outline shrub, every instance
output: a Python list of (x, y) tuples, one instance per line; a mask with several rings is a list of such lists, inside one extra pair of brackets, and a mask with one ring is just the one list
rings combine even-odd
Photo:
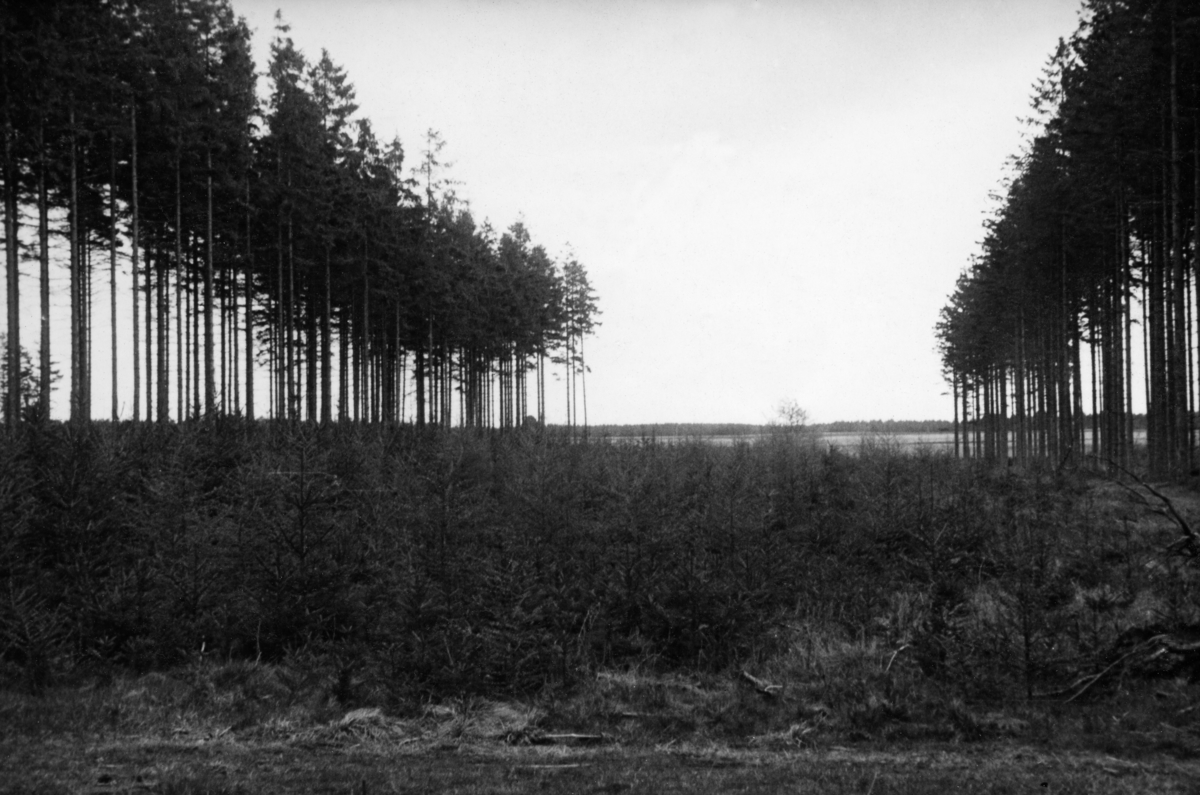
[[(890, 659), (899, 651), (910, 702), (922, 676), (966, 697), (1023, 695), (1059, 686), (1098, 661), (1152, 604), (1160, 621), (1188, 622), (1196, 614), (1195, 568), (1160, 555), (1167, 541), (1118, 521), (1116, 503), (1093, 504), (1078, 483), (1035, 471), (995, 470), (928, 451), (907, 454), (881, 439), (844, 452), (793, 426), (751, 445), (578, 443), (560, 435), (417, 431), (410, 428), (293, 426), (230, 420), (199, 425), (27, 426), (0, 444), (2, 670), (37, 687), (74, 667), (111, 665), (147, 669), (178, 665), (202, 651), (232, 660), (322, 660), (345, 700), (363, 687), (389, 691), (397, 701), (430, 694), (525, 692), (567, 684), (600, 667), (719, 671), (788, 657), (795, 638), (780, 627), (809, 626)], [(877, 683), (860, 706), (863, 726), (879, 718), (900, 697)]]

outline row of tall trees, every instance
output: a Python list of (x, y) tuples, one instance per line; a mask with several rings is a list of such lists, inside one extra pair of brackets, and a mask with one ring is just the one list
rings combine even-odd
[[(278, 17), (267, 70), (269, 96), (259, 98), (248, 29), (226, 0), (63, 0), (34, 4), (5, 4), (0, 13), (0, 81), (4, 152), (2, 167), (7, 309), (4, 416), (16, 424), (32, 399), (35, 412), (48, 417), (55, 361), (67, 362), (71, 420), (103, 416), (105, 396), (92, 394), (94, 362), (111, 366), (110, 417), (165, 420), (229, 413), (315, 421), (362, 420), (510, 427), (532, 414), (544, 421), (548, 376), (559, 371), (566, 377), (569, 422), (576, 416), (576, 384), (584, 375), (583, 340), (596, 326), (597, 304), (585, 270), (571, 254), (557, 264), (518, 221), (502, 233), (476, 221), (447, 178), (440, 136), (430, 131), (417, 165), (409, 170), (400, 140), (381, 142), (358, 110), (349, 77), (324, 50), (314, 63), (305, 58)], [(22, 380), (22, 314), (36, 308), (40, 315), (36, 376)], [(61, 280), (69, 293), (69, 336), (64, 343), (51, 321), (51, 293)], [(99, 302), (108, 303), (109, 328), (98, 328), (93, 315)], [(37, 301), (23, 294), (29, 281), (37, 285)]]
[(1089, 453), (1129, 467), (1134, 446), (1134, 406), (1145, 406), (1149, 469), (1156, 477), (1178, 473), (1194, 464), (1198, 368), (1195, 307), (1200, 304), (1200, 15), (1200, 7), (1183, 0), (1087, 0), (1078, 30), (1053, 53), (1033, 97), (1035, 133), (1017, 159), (999, 210), (988, 223), (982, 249), (959, 280), (936, 329), (955, 404), (956, 448), (969, 455), (1018, 457), (1045, 456), (1065, 463)]

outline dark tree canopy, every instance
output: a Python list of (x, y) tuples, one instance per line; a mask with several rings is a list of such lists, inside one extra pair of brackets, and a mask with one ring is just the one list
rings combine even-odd
[(1134, 394), (1145, 396), (1150, 471), (1162, 476), (1194, 465), (1198, 341), (1192, 315), (1200, 302), (1200, 201), (1200, 10), (1192, 3), (1143, 0), (1091, 0), (1084, 5), (1080, 28), (1053, 53), (1033, 96), (1035, 133), (1017, 158), (998, 210), (987, 224), (981, 250), (962, 275), (936, 329), (957, 415), (965, 423), (960, 448), (972, 456), (1046, 456), (1065, 463), (1091, 454), (1128, 467), (1134, 442)]
[[(314, 421), (412, 421), (420, 424), (519, 427), (529, 412), (545, 421), (548, 362), (561, 364), (571, 401), (585, 369), (581, 340), (595, 328), (598, 309), (582, 265), (555, 262), (519, 222), (501, 234), (476, 220), (446, 174), (441, 136), (430, 130), (416, 159), (398, 141), (381, 142), (359, 110), (349, 74), (324, 50), (314, 62), (296, 47), (278, 14), (261, 94), (246, 25), (227, 0), (65, 0), (34, 4), (6, 4), (0, 11), (1, 109), (7, 294), (5, 419), (13, 424), (29, 413), (28, 392), (35, 389), (39, 413), (49, 413), (50, 355), (49, 290), (66, 273), (70, 296), (69, 382), (71, 418), (82, 422), (105, 410), (91, 392), (94, 354), (110, 342), (113, 377), (111, 416), (165, 420), (231, 414)], [(37, 273), (42, 337), (36, 347), (21, 339), (21, 319), (36, 316), (34, 299), (18, 288)], [(93, 318), (98, 296), (108, 293), (112, 323), (106, 331)], [(38, 349), (42, 365), (31, 373), (24, 349)], [(530, 372), (535, 373), (536, 409), (528, 408)], [(118, 324), (118, 297), (132, 308)]]

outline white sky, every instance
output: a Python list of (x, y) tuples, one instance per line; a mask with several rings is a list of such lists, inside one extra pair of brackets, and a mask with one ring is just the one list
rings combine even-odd
[(981, 224), (1007, 157), (1019, 149), (1031, 86), (1058, 41), (1077, 27), (1077, 0), (831, 2), (413, 2), (294, 0), (233, 0), (256, 33), (256, 52), (265, 53), (279, 7), (298, 46), (314, 61), (324, 46), (356, 86), (362, 114), (372, 119), (381, 138), (398, 133), (414, 163), (426, 128), (442, 132), (460, 189), (478, 215), (504, 229), (522, 213), (534, 239), (555, 254), (571, 243), (599, 293), (603, 324), (587, 347), (591, 422), (763, 422), (784, 397), (798, 400), (813, 420), (950, 417), (933, 336), (937, 314), (981, 236)]
[[(522, 214), (535, 242), (557, 256), (570, 243), (599, 294), (602, 326), (587, 343), (589, 420), (593, 423), (768, 421), (782, 399), (795, 399), (814, 420), (950, 418), (933, 332), (939, 311), (983, 234), (981, 225), (1008, 156), (1019, 151), (1031, 87), (1059, 38), (1076, 28), (1078, 0), (798, 0), (457, 2), (362, 0), (232, 0), (254, 31), (258, 68), (264, 70), (277, 7), (310, 62), (325, 48), (348, 71), (361, 107), (383, 141), (398, 133), (414, 165), (429, 127), (443, 134), (452, 176), (477, 216), (503, 230)], [(550, 422), (562, 421), (561, 384), (551, 383)], [(99, 417), (107, 413), (107, 380), (93, 386)], [(23, 302), (36, 294), (32, 272), (23, 275)], [(22, 331), (36, 341), (35, 322)]]

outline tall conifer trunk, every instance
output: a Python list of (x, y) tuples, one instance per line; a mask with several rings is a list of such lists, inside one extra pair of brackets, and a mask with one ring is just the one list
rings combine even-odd
[(284, 352), (287, 344), (284, 338), (284, 313), (285, 309), (284, 294), (284, 225), (281, 208), (277, 222), (275, 298), (275, 317), (272, 352), (273, 363), (273, 393), (275, 398), (273, 406), (273, 418), (282, 419), (286, 417), (285, 408), (286, 401), (285, 378), (286, 357)]
[(46, 176), (47, 167), (44, 134), (44, 121), (39, 120), (38, 135), (39, 159), (37, 196), (38, 208), (39, 260), (40, 270), (40, 317), (39, 416), (44, 419), (50, 419), (51, 377), (50, 307), (49, 262), (49, 213)]
[(1026, 371), (1027, 366), (1024, 337), (1025, 335), (1024, 306), (1018, 309), (1019, 315), (1017, 334), (1017, 350), (1015, 374), (1015, 389), (1017, 404), (1017, 419), (1016, 454), (1019, 461), (1026, 461), (1028, 454), (1027, 380)]
[[(138, 160), (136, 112), (136, 96), (131, 99), (130, 122), (131, 148), (131, 253), (132, 309), (133, 344), (132, 354), (133, 368), (133, 418), (135, 422), (140, 420), (141, 402), (141, 374), (139, 318), (139, 248), (140, 244), (139, 221)], [(48, 341), (48, 328), (45, 334)], [(48, 359), (45, 368), (48, 370)]]
[[(1182, 201), (1181, 194), (1181, 156), (1178, 137), (1179, 114), (1178, 107), (1176, 27), (1174, 17), (1171, 26), (1170, 83), (1170, 166), (1171, 170), (1170, 221), (1170, 245), (1173, 282), (1171, 296), (1173, 306), (1171, 377), (1173, 413), (1171, 431), (1172, 468), (1176, 470), (1185, 463), (1190, 454), (1186, 446), (1188, 421), (1187, 414), (1187, 342), (1186, 331), (1185, 284), (1181, 222)], [(1175, 4), (1172, 2), (1172, 17), (1175, 12)]]
[(5, 248), (7, 272), (7, 365), (8, 383), (5, 387), (7, 402), (4, 413), (7, 427), (15, 427), (21, 420), (21, 379), (18, 226), (18, 184), (14, 150), (15, 132), (12, 125), (10, 107), (11, 97), (7, 74), (4, 79), (6, 89), (3, 169), (5, 220)]
[(205, 416), (205, 402), (206, 398), (202, 398), (201, 387), (203, 370), (201, 365), (203, 343), (201, 335), (202, 325), (200, 320), (202, 295), (203, 267), (204, 258), (196, 245), (196, 238), (193, 236), (193, 247), (191, 281), (188, 291), (191, 305), (190, 364), (192, 375), (193, 408), (194, 416), (198, 419)]
[(188, 316), (185, 311), (183, 289), (185, 269), (182, 240), (181, 218), (177, 219), (174, 251), (175, 273), (173, 288), (175, 304), (175, 344), (176, 418), (178, 422), (184, 422), (188, 418), (186, 370), (185, 328)]
[[(1192, 263), (1191, 273), (1195, 299), (1193, 304), (1196, 312), (1200, 312), (1200, 111), (1192, 116), (1193, 128), (1193, 196)], [(1193, 400), (1192, 412), (1189, 416), (1190, 437), (1189, 442), (1190, 467), (1196, 467), (1195, 450), (1197, 444), (1195, 411), (1197, 407)], [(1193, 71), (1192, 92), (1194, 97), (1200, 96), (1200, 85), (1197, 81), (1197, 72)], [(1200, 371), (1199, 365), (1193, 373), (1192, 385)], [(1200, 357), (1200, 342), (1197, 342), (1197, 350)], [(1197, 322), (1197, 332), (1200, 333), (1200, 322)]]
[(321, 423), (330, 424), (332, 420), (332, 399), (331, 316), (332, 311), (331, 288), (331, 276), (330, 253), (327, 246), (325, 250), (323, 294), (324, 298), (324, 308), (322, 320), (321, 338), (321, 397), (322, 401), (321, 412)]
[(349, 364), (350, 360), (350, 350), (349, 339), (351, 330), (349, 313), (343, 310), (339, 312), (338, 319), (338, 410), (337, 414), (339, 422), (346, 422), (349, 418), (349, 406), (350, 376)]
[(82, 375), (81, 358), (83, 354), (80, 323), (80, 256), (78, 194), (78, 162), (73, 95), (70, 100), (69, 112), (70, 184), (69, 229), (70, 269), (70, 299), (71, 367), (70, 418), (73, 423), (84, 420), (82, 412)]
[(287, 222), (287, 310), (285, 314), (286, 327), (285, 332), (286, 348), (285, 352), (286, 368), (286, 386), (287, 404), (286, 415), (289, 421), (296, 421), (299, 417), (296, 351), (295, 311), (296, 303), (293, 222), (290, 211)]
[(204, 378), (205, 388), (204, 411), (207, 418), (216, 414), (216, 395), (214, 349), (214, 313), (213, 254), (214, 249), (213, 232), (213, 189), (211, 148), (206, 148), (206, 228), (204, 280)]
[(1132, 406), (1134, 387), (1132, 368), (1133, 351), (1132, 346), (1132, 295), (1133, 291), (1132, 272), (1132, 261), (1130, 256), (1125, 205), (1122, 196), (1120, 218), (1121, 230), (1120, 241), (1121, 245), (1122, 305), (1123, 348), (1125, 399), (1124, 412), (1125, 424), (1123, 429), (1124, 439), (1122, 446), (1122, 464), (1126, 469), (1130, 467), (1134, 441), (1134, 422)]
[[(158, 312), (158, 373), (157, 386), (158, 422), (163, 423), (169, 422), (170, 400), (170, 314), (170, 293), (168, 281), (171, 268), (165, 253), (160, 248), (158, 260), (158, 276), (157, 283), (159, 307)], [(173, 264), (176, 276), (176, 297), (178, 293), (178, 284), (182, 271), (182, 213), (181, 146), (177, 140), (174, 167), (175, 187)], [(182, 323), (185, 319), (178, 315), (175, 322)], [(178, 383), (178, 372), (175, 377)]]
[(85, 420), (92, 419), (91, 404), (91, 318), (92, 304), (91, 300), (92, 274), (92, 253), (86, 223), (83, 224), (81, 238), (81, 247), (82, 264), (80, 286), (80, 328), (81, 350), (80, 359), (81, 413)]
[(956, 459), (961, 457), (960, 446), (960, 427), (958, 377), (958, 373), (952, 372), (951, 375), (952, 397), (953, 413), (953, 444), (954, 456)]
[[(241, 414), (241, 396), (240, 371), (238, 353), (238, 339), (236, 329), (239, 307), (239, 296), (236, 273), (230, 262), (222, 271), (221, 279), (223, 284), (222, 297), (222, 380), (228, 386), (232, 381), (232, 394), (230, 400), (222, 402), (222, 413)], [(223, 394), (230, 392), (227, 388)]]
[(246, 418), (252, 422), (255, 418), (254, 357), (253, 315), (252, 311), (254, 276), (254, 261), (251, 235), (252, 229), (251, 222), (252, 212), (250, 190), (250, 178), (248, 172), (246, 182), (246, 248), (245, 291), (244, 301), (245, 311), (244, 343), (246, 398)]
[(152, 273), (153, 269), (151, 259), (157, 250), (152, 248), (147, 254), (145, 266), (143, 270), (145, 299), (144, 306), (145, 356), (146, 421), (150, 422), (154, 420), (153, 405), (154, 384), (153, 355), (153, 327), (152, 318), (154, 299), (154, 295), (152, 287)]
[(170, 372), (169, 366), (170, 340), (170, 304), (168, 286), (170, 263), (165, 251), (160, 248), (158, 252), (156, 285), (158, 298), (157, 383), (157, 421), (161, 423), (169, 423), (169, 394)]
[(110, 361), (111, 369), (111, 422), (115, 424), (119, 418), (117, 309), (117, 270), (116, 266), (118, 239), (116, 201), (115, 197), (116, 183), (116, 150), (115, 133), (110, 138), (110, 162), (108, 191), (109, 195), (110, 233)]
[(304, 380), (305, 416), (308, 422), (316, 422), (318, 418), (318, 400), (320, 396), (318, 386), (319, 332), (317, 318), (317, 299), (314, 279), (310, 277), (306, 280), (309, 284), (304, 302), (305, 310), (305, 376)]
[(415, 358), (414, 371), (416, 395), (416, 423), (418, 427), (425, 427), (425, 404), (426, 400), (425, 387), (425, 361), (424, 345), (417, 344), (415, 352)]

